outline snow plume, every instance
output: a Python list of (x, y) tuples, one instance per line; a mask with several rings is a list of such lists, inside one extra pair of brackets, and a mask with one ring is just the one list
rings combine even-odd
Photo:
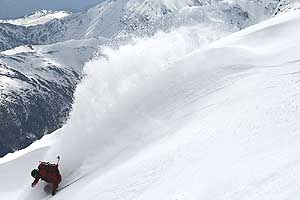
[[(164, 109), (166, 100), (162, 105), (160, 97), (150, 95), (161, 86), (155, 80), (159, 76), (169, 69), (171, 63), (196, 49), (203, 47), (209, 42), (218, 38), (225, 33), (217, 33), (207, 28), (201, 27), (191, 27), (189, 28), (182, 28), (175, 30), (170, 33), (160, 33), (152, 38), (142, 39), (138, 39), (132, 44), (126, 45), (121, 47), (117, 50), (107, 49), (104, 52), (108, 59), (97, 59), (87, 64), (85, 68), (86, 77), (82, 84), (78, 86), (75, 96), (75, 102), (71, 118), (66, 126), (60, 130), (63, 134), (63, 138), (58, 144), (53, 146), (52, 150), (48, 153), (48, 158), (53, 158), (58, 154), (62, 156), (61, 167), (62, 173), (65, 177), (65, 182), (87, 173), (96, 167), (108, 167), (114, 162), (118, 162), (119, 155), (124, 153), (129, 155), (135, 151), (140, 145), (146, 145), (149, 141), (159, 137), (158, 134), (167, 134), (168, 130), (159, 130), (165, 122), (167, 116), (158, 116), (155, 111), (157, 109)], [(166, 95), (162, 94), (163, 98), (167, 98)]]

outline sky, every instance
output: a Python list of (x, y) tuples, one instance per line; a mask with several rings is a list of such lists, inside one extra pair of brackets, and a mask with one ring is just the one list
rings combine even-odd
[(44, 9), (49, 10), (59, 10), (76, 11), (84, 9), (101, 2), (105, 0), (0, 0), (0, 19), (6, 19), (22, 17), (22, 16), (27, 15), (35, 11)]

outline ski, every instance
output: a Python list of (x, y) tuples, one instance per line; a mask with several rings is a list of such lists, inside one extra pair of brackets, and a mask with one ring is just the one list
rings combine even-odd
[(85, 176), (82, 176), (69, 183), (63, 186), (56, 191), (58, 192), (62, 190), (75, 183), (84, 177)]

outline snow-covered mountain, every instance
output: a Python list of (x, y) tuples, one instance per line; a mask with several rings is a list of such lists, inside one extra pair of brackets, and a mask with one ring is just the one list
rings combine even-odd
[[(0, 174), (0, 196), (8, 200), (32, 200), (49, 199), (58, 200), (73, 199), (133, 200), (174, 199), (189, 200), (193, 199), (222, 200), (227, 199), (236, 200), (297, 199), (299, 195), (299, 186), (300, 116), (299, 53), (300, 47), (298, 31), (300, 27), (300, 10), (283, 14), (215, 41), (209, 39), (217, 31), (198, 26), (177, 28), (167, 33), (159, 33), (150, 38), (137, 39), (134, 44), (123, 45), (118, 49), (107, 48), (103, 52), (109, 59), (95, 59), (85, 66), (86, 77), (76, 89), (74, 106), (69, 122), (61, 129), (24, 150), (1, 159), (0, 171), (5, 172)], [(29, 185), (32, 180), (29, 174), (30, 170), (36, 166), (39, 160), (54, 161), (57, 155), (61, 155), (60, 169), (63, 177), (61, 188), (81, 177), (81, 179), (51, 197), (43, 191), (45, 184), (41, 182), (34, 189)]]
[(0, 94), (1, 92), (0, 101), (0, 131), (1, 135), (0, 144), (0, 155), (5, 155), (7, 152), (16, 150), (27, 146), (44, 135), (52, 132), (62, 126), (65, 122), (68, 116), (73, 100), (73, 92), (82, 75), (82, 65), (90, 59), (92, 54), (96, 50), (94, 45), (99, 41), (89, 40), (81, 41), (72, 41), (46, 46), (25, 46), (3, 52), (0, 55)]
[[(250, 1), (242, 0), (238, 1), (184, 0), (118, 0), (114, 1), (108, 0), (83, 12), (71, 14), (61, 18), (56, 18), (47, 22), (40, 18), (25, 17), (17, 22), (23, 25), (17, 25), (11, 21), (0, 24), (0, 48), (2, 52), (0, 57), (1, 69), (1, 101), (2, 119), (1, 132), (4, 136), (0, 141), (2, 149), (0, 155), (22, 148), (45, 134), (49, 133), (61, 126), (66, 120), (71, 107), (73, 92), (82, 75), (82, 66), (97, 53), (103, 55), (103, 46), (119, 46), (130, 41), (136, 37), (151, 37), (161, 31), (168, 32), (181, 27), (199, 27), (192, 33), (196, 37), (202, 38), (202, 31), (211, 33), (208, 41), (215, 40), (225, 35), (239, 30), (271, 16), (278, 5), (278, 1)], [(190, 52), (199, 47), (197, 41), (189, 50)], [(43, 22), (35, 25), (33, 21)], [(47, 20), (50, 15), (46, 14)]]
[(10, 20), (1, 20), (0, 18), (0, 23), (6, 23), (23, 26), (34, 26), (40, 24), (44, 24), (54, 19), (61, 19), (71, 14), (65, 11), (54, 11), (40, 10), (42, 11), (37, 11), (32, 14), (21, 18)]
[(77, 11), (87, 9), (87, 8), (97, 4), (103, 1), (104, 0), (48, 0), (42, 0), (44, 1), (36, 0), (26, 0), (22, 1), (18, 0), (0, 0), (0, 19), (14, 19), (25, 16), (36, 11), (45, 10), (56, 10)]
[(81, 39), (99, 37), (111, 38), (122, 37), (132, 37), (132, 34), (140, 36), (145, 34), (152, 35), (159, 30), (168, 30), (175, 26), (189, 25), (199, 23), (207, 24), (211, 26), (215, 25), (219, 29), (223, 28), (227, 31), (237, 30), (245, 27), (271, 15), (277, 5), (277, 1), (252, 2), (242, 1), (235, 3), (231, 3), (215, 0), (216, 1), (206, 0), (196, 1), (192, 0), (186, 1), (165, 1), (149, 0), (145, 1), (133, 0), (126, 0), (110, 1), (108, 0), (84, 12), (65, 17), (61, 20), (55, 19), (45, 24), (31, 27), (20, 27), (4, 23), (0, 24), (0, 51), (5, 50), (26, 44), (47, 44), (64, 41), (72, 39)]

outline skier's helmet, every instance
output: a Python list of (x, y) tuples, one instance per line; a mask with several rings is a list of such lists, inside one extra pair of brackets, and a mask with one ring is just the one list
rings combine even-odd
[(35, 169), (31, 171), (31, 175), (33, 178), (37, 178), (39, 175), (39, 173), (37, 169)]

